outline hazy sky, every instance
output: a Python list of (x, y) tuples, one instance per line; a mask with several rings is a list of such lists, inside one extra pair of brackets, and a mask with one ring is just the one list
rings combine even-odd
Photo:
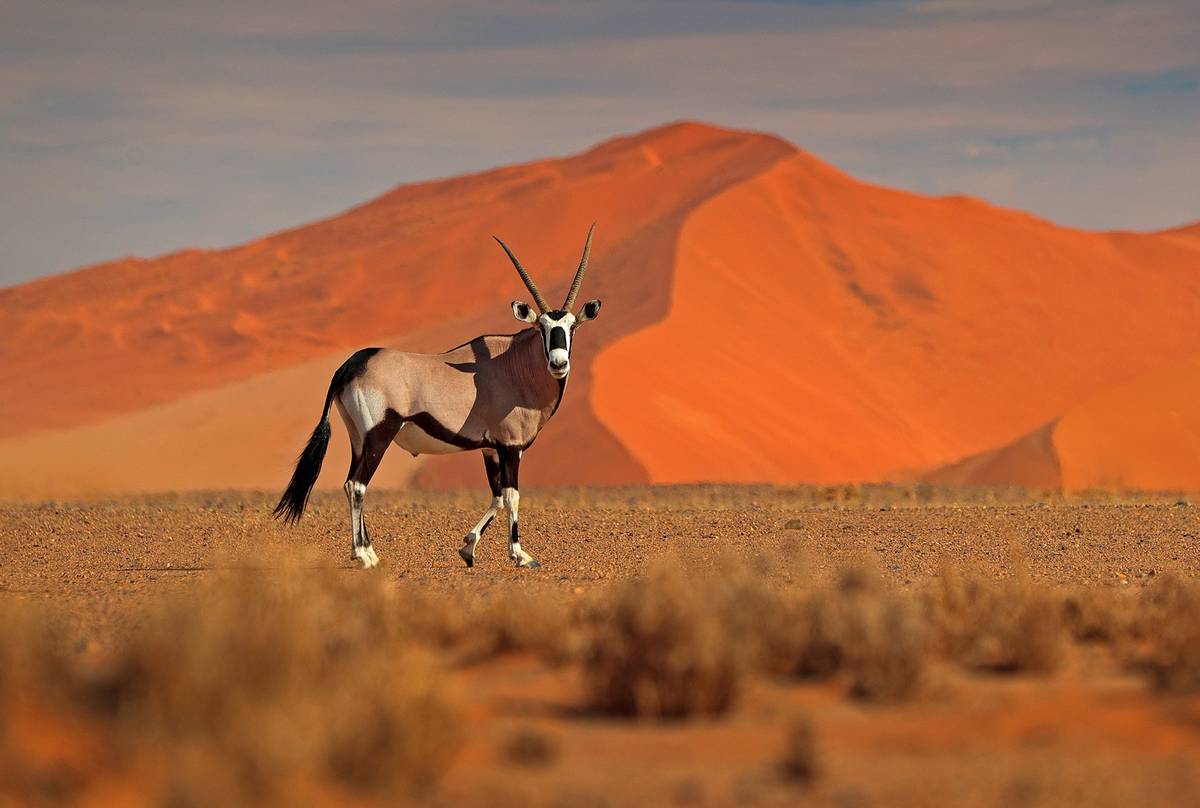
[(928, 193), (968, 193), (1080, 227), (1154, 229), (1200, 219), (1200, 4), (1194, 1), (1078, 2), (1071, 0), (883, 0), (879, 2), (694, 0), (399, 2), (73, 2), (0, 0), (0, 285), (128, 254), (152, 255), (188, 246), (224, 246), (339, 211), (403, 182), (575, 151), (611, 136), (686, 117), (776, 133), (863, 179)]

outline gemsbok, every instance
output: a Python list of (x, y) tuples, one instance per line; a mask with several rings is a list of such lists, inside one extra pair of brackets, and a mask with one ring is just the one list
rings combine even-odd
[(538, 312), (522, 301), (511, 302), (515, 319), (534, 325), (511, 335), (483, 335), (441, 354), (418, 354), (383, 348), (367, 348), (354, 353), (332, 376), (320, 420), (298, 459), (290, 481), (273, 513), (291, 524), (300, 519), (320, 471), (330, 437), (329, 408), (335, 403), (349, 435), (353, 455), (344, 488), (349, 503), (353, 558), (369, 569), (379, 563), (363, 518), (364, 494), (388, 446), (393, 442), (415, 456), (481, 450), (492, 497), (488, 509), (466, 536), (458, 554), (472, 568), (479, 539), (501, 508), (508, 513), (509, 558), (519, 567), (534, 568), (540, 564), (520, 546), (518, 526), (518, 471), (523, 452), (530, 447), (559, 407), (565, 390), (576, 327), (598, 316), (600, 300), (587, 301), (577, 313), (571, 312), (588, 264), (594, 223), (587, 236), (578, 268), (562, 307), (551, 309), (522, 265), (505, 243), (496, 237), (535, 301)]

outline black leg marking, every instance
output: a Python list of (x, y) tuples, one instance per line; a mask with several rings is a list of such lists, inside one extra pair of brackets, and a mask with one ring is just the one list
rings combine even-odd
[(501, 446), (498, 450), (501, 467), (501, 488), (512, 493), (511, 500), (504, 503), (509, 512), (509, 528), (510, 557), (515, 558), (520, 566), (526, 568), (534, 568), (540, 566), (537, 561), (531, 558), (519, 545), (519, 466), (521, 455), (521, 448)]
[[(497, 449), (500, 465), (500, 484), (502, 489), (511, 488), (516, 493), (519, 488), (519, 474), (520, 450), (514, 447), (501, 446)], [(510, 545), (519, 542), (518, 536), (517, 519), (510, 513), (510, 524), (509, 539)]]
[(369, 431), (364, 438), (361, 453), (352, 460), (347, 482), (358, 483), (362, 488), (353, 491), (354, 507), (358, 516), (358, 547), (372, 547), (365, 523), (363, 504), (366, 489), (375, 473), (387, 448), (391, 443), (403, 422), (390, 410), (383, 420)]
[(382, 421), (371, 429), (364, 438), (361, 457), (350, 474), (351, 479), (365, 486), (369, 484), (379, 465), (384, 454), (399, 430), (403, 422), (394, 411), (389, 410)]
[(519, 488), (518, 476), (521, 450), (515, 447), (502, 446), (497, 449), (500, 466), (500, 478), (501, 488)]
[(484, 458), (485, 468), (491, 492), (493, 497), (497, 497), (501, 496), (501, 463), (499, 454), (496, 450), (486, 449), (482, 453)]

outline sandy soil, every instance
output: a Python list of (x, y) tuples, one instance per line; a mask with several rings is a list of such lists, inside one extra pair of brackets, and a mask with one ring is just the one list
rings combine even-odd
[[(938, 575), (946, 563), (993, 578), (1011, 576), (1020, 562), (1034, 579), (1057, 585), (1123, 585), (1169, 571), (1189, 576), (1200, 574), (1200, 509), (1175, 498), (1099, 502), (1082, 500), (1022, 501), (1020, 494), (960, 494), (913, 488), (803, 488), (683, 486), (660, 488), (527, 490), (521, 500), (522, 545), (544, 565), (535, 572), (509, 568), (501, 517), (482, 537), (474, 570), (466, 570), (455, 550), (484, 509), (486, 499), (465, 493), (369, 492), (366, 520), (382, 563), (375, 573), (400, 583), (449, 592), (513, 586), (571, 594), (636, 574), (649, 560), (669, 554), (697, 573), (717, 572), (728, 554), (762, 558), (761, 575), (781, 586), (822, 578), (848, 562), (873, 558), (900, 585), (917, 585)], [(104, 501), (0, 505), (3, 549), (0, 586), (7, 595), (46, 599), (77, 612), (82, 622), (101, 622), (166, 587), (186, 586), (228, 566), (281, 566), (302, 556), (337, 574), (352, 574), (345, 499), (333, 494), (317, 494), (300, 524), (286, 528), (270, 519), (270, 496), (229, 492)]]
[[(930, 489), (682, 488), (527, 491), (522, 500), (524, 546), (544, 564), (535, 572), (510, 569), (497, 528), (486, 533), (475, 570), (466, 571), (454, 551), (483, 504), (463, 494), (371, 493), (367, 518), (383, 566), (369, 573), (350, 565), (342, 499), (322, 494), (298, 528), (284, 529), (269, 520), (266, 495), (214, 494), (89, 503), (11, 504), (0, 506), (0, 597), (68, 611), (81, 648), (137, 627), (139, 612), (168, 593), (190, 590), (230, 567), (261, 567), (264, 575), (298, 557), (332, 576), (382, 576), (397, 587), (465, 597), (474, 593), (539, 592), (564, 604), (635, 575), (656, 557), (675, 557), (690, 575), (720, 574), (731, 553), (749, 557), (765, 580), (780, 588), (804, 586), (849, 561), (872, 558), (896, 586), (913, 589), (928, 585), (947, 564), (995, 578), (1009, 577), (1022, 565), (1035, 580), (1056, 586), (1137, 588), (1165, 573), (1200, 575), (1200, 509), (1174, 499), (1127, 501), (1032, 500), (1002, 492), (949, 495)], [(848, 699), (840, 683), (803, 684), (755, 679), (730, 716), (682, 723), (642, 723), (582, 714), (579, 672), (573, 665), (556, 667), (524, 654), (508, 654), (459, 669), (452, 675), (466, 702), (469, 733), (433, 801), (467, 805), (790, 804), (802, 798), (818, 805), (1048, 805), (1195, 804), (1200, 788), (1200, 699), (1158, 696), (1102, 649), (1074, 645), (1062, 668), (1048, 677), (980, 675), (937, 665), (917, 699), (895, 706), (867, 706)], [(818, 742), (819, 776), (805, 785), (778, 773), (790, 728), (799, 720), (811, 722)], [(533, 735), (543, 748), (539, 754), (513, 752), (515, 738)]]

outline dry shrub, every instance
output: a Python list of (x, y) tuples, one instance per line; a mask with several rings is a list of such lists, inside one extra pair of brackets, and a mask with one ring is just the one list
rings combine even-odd
[(1027, 672), (1046, 673), (1056, 669), (1061, 659), (1064, 639), (1062, 612), (1059, 600), (1048, 590), (1038, 587), (1021, 575), (1012, 580), (997, 582), (974, 577), (964, 579), (951, 569), (943, 571), (940, 587), (933, 592), (927, 602), (930, 623), (941, 652), (971, 668), (1001, 672)]
[(560, 750), (555, 740), (540, 729), (529, 727), (522, 727), (513, 732), (504, 742), (503, 753), (507, 760), (517, 765), (531, 767), (544, 767), (550, 765), (558, 758)]
[(581, 616), (544, 593), (534, 594), (519, 591), (475, 599), (462, 609), (465, 616), (463, 631), (454, 644), (463, 664), (473, 664), (505, 653), (530, 652), (553, 664), (561, 664), (580, 656), (580, 630)]
[(766, 669), (816, 679), (844, 673), (849, 679), (851, 695), (871, 701), (896, 701), (912, 696), (919, 688), (925, 664), (926, 632), (919, 610), (907, 599), (885, 586), (877, 572), (863, 564), (842, 569), (835, 585), (780, 604), (777, 618), (761, 624)]
[(1163, 576), (1146, 590), (1141, 600), (1135, 632), (1147, 648), (1140, 666), (1149, 676), (1153, 685), (1162, 690), (1172, 692), (1194, 692), (1200, 689), (1200, 585), (1172, 576)]
[(1111, 587), (1081, 588), (1068, 594), (1063, 601), (1063, 618), (1065, 626), (1073, 639), (1078, 642), (1119, 643), (1126, 639), (1133, 629), (1136, 611), (1129, 602)]
[(821, 761), (816, 732), (810, 717), (803, 716), (793, 720), (788, 729), (783, 754), (779, 762), (780, 772), (785, 779), (798, 785), (808, 785), (815, 781), (821, 772)]
[(356, 579), (351, 585), (300, 573), (277, 580), (245, 574), (209, 588), (204, 594), (169, 604), (145, 616), (144, 625), (116, 645), (104, 659), (83, 660), (60, 648), (56, 637), (43, 632), (8, 695), (39, 702), (39, 709), (88, 721), (109, 737), (117, 761), (158, 761), (166, 771), (170, 800), (203, 804), (246, 804), (285, 799), (288, 789), (318, 782), (388, 793), (422, 792), (434, 783), (456, 749), (459, 723), (434, 660), (411, 643), (403, 607), (384, 586)]
[(680, 570), (678, 564), (665, 561), (654, 564), (643, 579), (624, 581), (601, 605), (584, 659), (585, 685), (590, 708), (603, 713), (644, 717), (671, 718), (724, 713), (734, 700), (743, 672), (738, 646), (724, 618), (725, 610), (714, 600), (720, 596), (717, 587), (689, 580)]

